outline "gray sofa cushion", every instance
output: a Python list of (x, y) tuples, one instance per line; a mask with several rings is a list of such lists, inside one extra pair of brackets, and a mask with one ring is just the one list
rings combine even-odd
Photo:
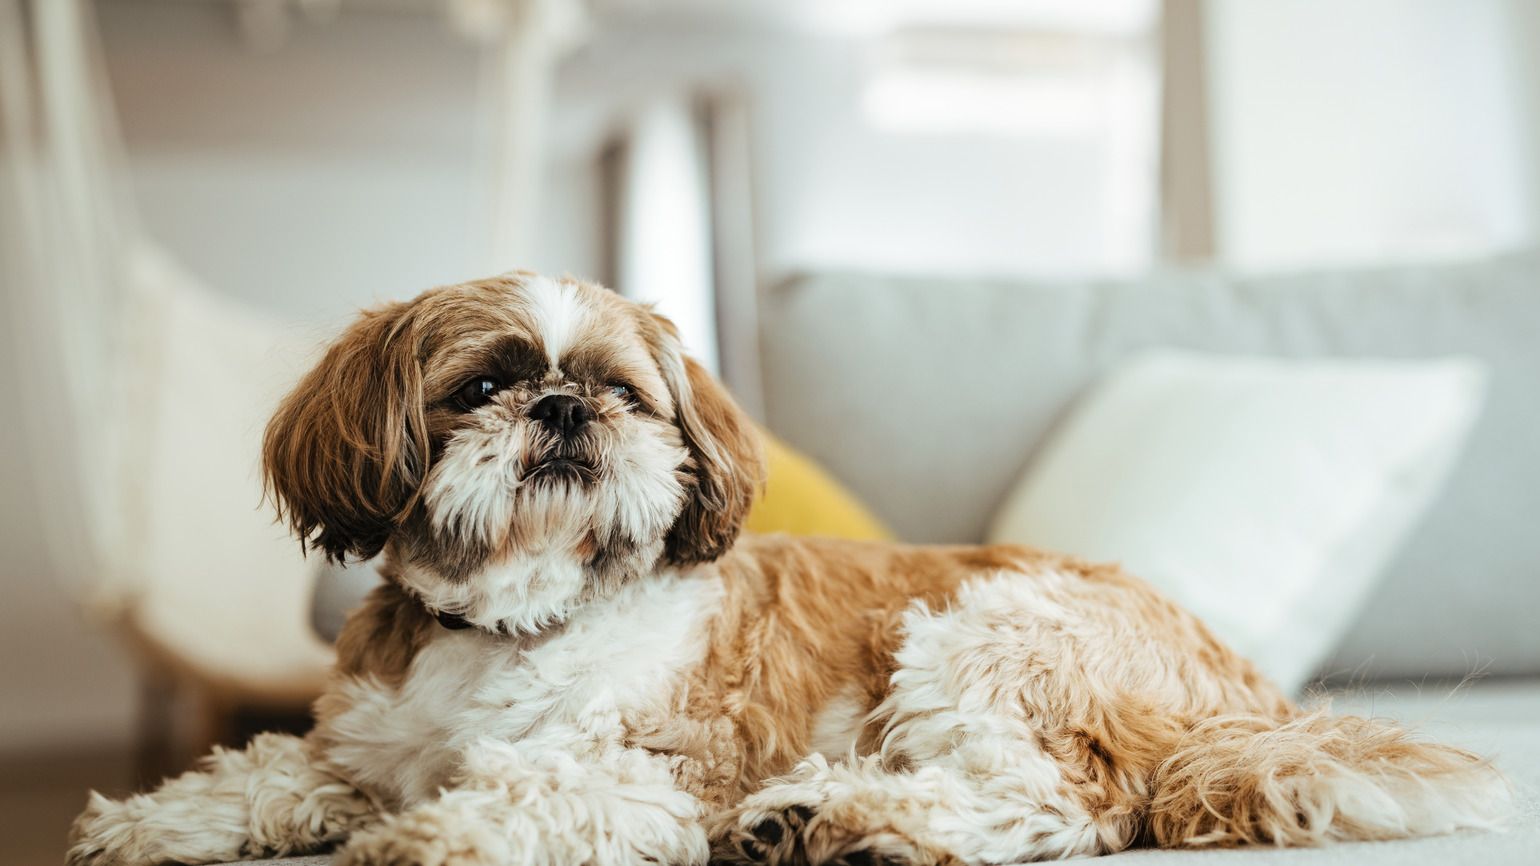
[(1137, 281), (1037, 283), (818, 275), (795, 279), (768, 293), (761, 312), (767, 420), (772, 429), (829, 467), (906, 539), (971, 543), (982, 538), (989, 519), (1046, 432), (1087, 384), (1132, 353), (1159, 346), (1292, 357), (1419, 357), (1464, 353), (1485, 359), (1492, 371), (1489, 403), (1448, 488), (1397, 560), (1327, 671), (1374, 675), (1463, 674), (1484, 663), (1494, 672), (1540, 672), (1540, 631), (1532, 625), (1540, 594), (1540, 254), (1528, 252), (1475, 262), (1258, 278), (1233, 278), (1217, 273), (1171, 273)]

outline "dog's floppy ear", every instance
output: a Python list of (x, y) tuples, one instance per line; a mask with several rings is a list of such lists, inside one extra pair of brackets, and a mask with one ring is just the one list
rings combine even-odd
[(684, 355), (675, 325), (667, 319), (643, 309), (642, 330), (674, 398), (677, 422), (691, 459), (681, 470), (689, 475), (686, 505), (667, 536), (664, 555), (669, 562), (682, 565), (715, 560), (735, 542), (764, 477), (765, 466), (761, 443), (753, 421), (736, 404), (722, 385), (695, 360)]
[(266, 429), (263, 446), (264, 483), (280, 514), (307, 550), (320, 549), (329, 560), (341, 562), (348, 554), (367, 559), (379, 552), (394, 529), (414, 505), (430, 456), (423, 398), (422, 343), (409, 304), (397, 303), (367, 311), (331, 345), (321, 360), (282, 402)]

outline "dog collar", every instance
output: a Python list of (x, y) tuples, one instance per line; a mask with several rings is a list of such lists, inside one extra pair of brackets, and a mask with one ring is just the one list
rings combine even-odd
[(444, 630), (457, 631), (473, 629), (487, 635), (502, 638), (515, 637), (530, 646), (536, 646), (558, 633), (561, 629), (546, 629), (536, 633), (520, 633), (512, 630), (501, 624), (494, 628), (482, 627), (468, 620), (464, 615), (445, 611), (435, 610), (418, 597), (417, 604), (430, 615)]
[(445, 611), (436, 611), (424, 605), (424, 607), (442, 628), (451, 631), (458, 631), (472, 629), (493, 637), (509, 637), (512, 633), (500, 625), (495, 628), (486, 628), (471, 622), (462, 615)]
[(462, 615), (441, 611), (436, 611), (432, 614), (440, 626), (448, 630), (455, 631), (476, 627)]
[(490, 635), (505, 635), (506, 633), (501, 627), (494, 629), (487, 629), (470, 622), (464, 615), (436, 609), (417, 593), (407, 588), (406, 593), (422, 610), (428, 614), (443, 628), (450, 631), (459, 631), (469, 629), (475, 629)]

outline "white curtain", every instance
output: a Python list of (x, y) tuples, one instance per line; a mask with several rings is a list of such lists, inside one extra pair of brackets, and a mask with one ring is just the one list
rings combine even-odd
[(707, 144), (695, 104), (687, 93), (654, 100), (637, 111), (627, 131), (618, 196), (616, 270), (617, 286), (629, 297), (652, 304), (677, 324), (685, 348), (713, 372), (718, 372), (712, 214)]

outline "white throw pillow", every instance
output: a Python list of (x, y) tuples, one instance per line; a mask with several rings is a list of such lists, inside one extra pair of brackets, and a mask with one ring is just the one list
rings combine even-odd
[(1296, 693), (1341, 639), (1388, 560), (1438, 491), (1480, 409), (1486, 374), (1477, 361), (1458, 359), (1419, 361), (1300, 361), (1159, 352), (1131, 361), (1098, 385), (1045, 444), (997, 515), (989, 540), (1030, 544), (1100, 560), (1119, 561), (1198, 615), (1229, 644), (1252, 659), (1282, 688)]

